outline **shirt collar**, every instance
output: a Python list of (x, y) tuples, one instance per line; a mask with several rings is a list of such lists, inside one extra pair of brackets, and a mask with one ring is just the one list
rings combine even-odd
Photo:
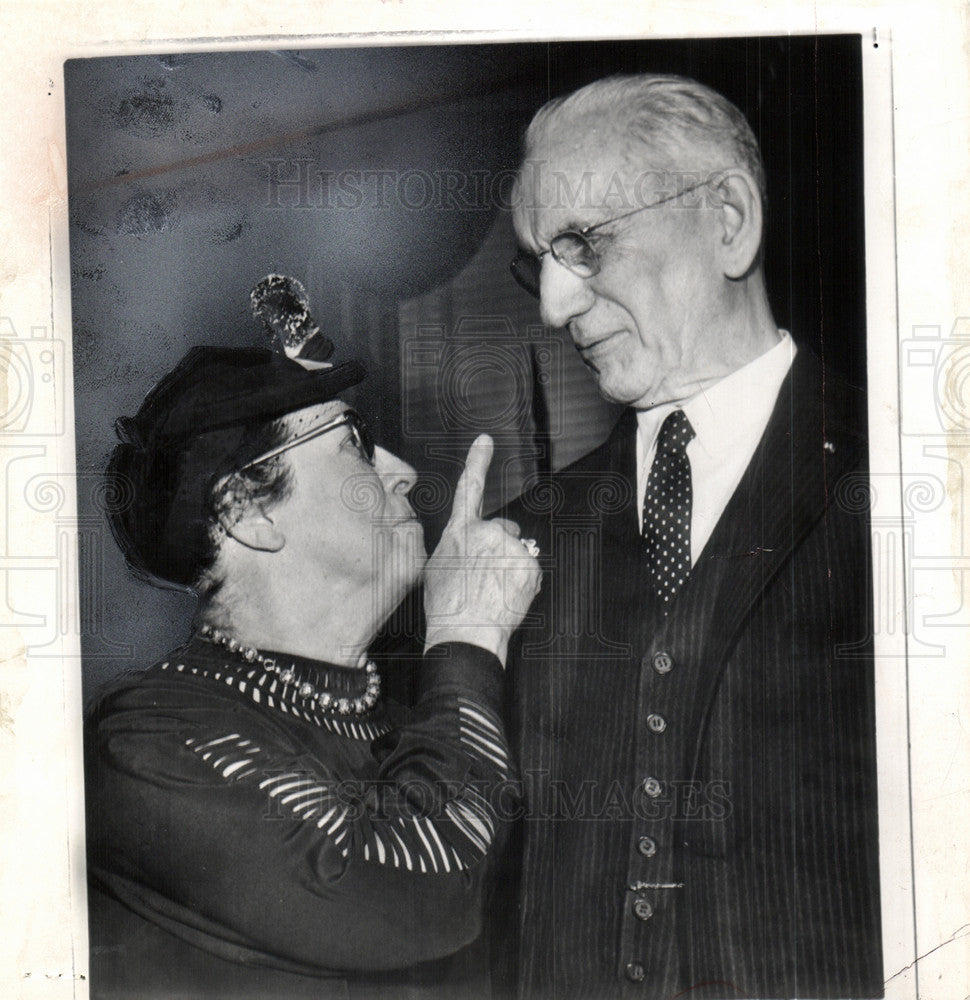
[(787, 331), (780, 330), (781, 340), (766, 352), (681, 404), (667, 403), (637, 412), (639, 465), (652, 452), (663, 419), (679, 406), (684, 410), (695, 433), (694, 443), (712, 457), (735, 453), (737, 442), (746, 440), (756, 429), (759, 436), (767, 422), (777, 397), (777, 391), (789, 370), (796, 351), (796, 346)]

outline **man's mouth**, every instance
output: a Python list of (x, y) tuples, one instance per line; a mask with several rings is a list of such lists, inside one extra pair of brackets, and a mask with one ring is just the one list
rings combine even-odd
[(598, 349), (609, 342), (623, 331), (617, 330), (603, 335), (587, 336), (573, 335), (573, 342), (576, 349), (584, 358), (588, 355), (597, 353)]

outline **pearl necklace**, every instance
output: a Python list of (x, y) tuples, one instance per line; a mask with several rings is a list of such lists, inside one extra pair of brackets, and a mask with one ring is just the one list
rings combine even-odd
[[(374, 661), (368, 661), (365, 666), (366, 678), (366, 691), (358, 697), (352, 698), (335, 696), (329, 692), (319, 690), (309, 681), (300, 681), (296, 688), (296, 694), (303, 699), (311, 701), (322, 709), (344, 715), (362, 715), (374, 708), (380, 695), (381, 681)], [(248, 663), (257, 663), (269, 674), (277, 676), (285, 685), (294, 684), (297, 678), (295, 666), (281, 667), (273, 658), (264, 656), (254, 648), (246, 646), (212, 626), (204, 625), (198, 630), (199, 637), (212, 644), (222, 646)]]

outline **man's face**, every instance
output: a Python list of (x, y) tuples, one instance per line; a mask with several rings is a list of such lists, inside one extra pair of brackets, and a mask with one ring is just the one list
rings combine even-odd
[[(714, 259), (715, 219), (705, 187), (601, 228), (589, 237), (601, 260), (599, 274), (582, 279), (547, 254), (543, 255), (540, 291), (542, 319), (547, 325), (566, 328), (583, 360), (596, 377), (600, 391), (609, 400), (643, 408), (693, 395), (704, 381), (722, 374), (716, 355), (718, 309), (716, 299), (723, 278)], [(588, 122), (547, 137), (533, 151), (520, 176), (520, 201), (513, 220), (521, 246), (536, 253), (544, 252), (557, 234), (594, 225), (697, 184), (698, 173), (679, 176), (649, 170), (642, 153), (628, 146), (611, 126)]]
[[(426, 559), (422, 528), (407, 498), (417, 476), (413, 467), (378, 446), (370, 463), (349, 426), (341, 425), (284, 452), (285, 458), (290, 463), (292, 488), (290, 495), (270, 510), (270, 516), (286, 538), (285, 545), (306, 570), (298, 586), (311, 586), (318, 578), (337, 582), (350, 591), (366, 588), (373, 596), (376, 615), (388, 615), (419, 579)], [(288, 419), (302, 418), (303, 426), (308, 428), (334, 418), (349, 408), (341, 400), (300, 410)]]

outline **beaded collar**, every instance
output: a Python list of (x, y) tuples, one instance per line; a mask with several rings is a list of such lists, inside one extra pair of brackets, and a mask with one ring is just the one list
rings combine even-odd
[(275, 657), (264, 655), (254, 648), (245, 646), (219, 630), (204, 624), (198, 631), (199, 638), (210, 644), (223, 647), (243, 662), (258, 665), (269, 675), (275, 675), (285, 685), (293, 685), (297, 696), (314, 707), (343, 716), (362, 715), (374, 709), (380, 694), (381, 682), (375, 663), (368, 661), (363, 671), (352, 671), (336, 668), (329, 670), (317, 668), (312, 681), (307, 670), (304, 677), (298, 665), (299, 658), (292, 658), (288, 665), (282, 667)]

